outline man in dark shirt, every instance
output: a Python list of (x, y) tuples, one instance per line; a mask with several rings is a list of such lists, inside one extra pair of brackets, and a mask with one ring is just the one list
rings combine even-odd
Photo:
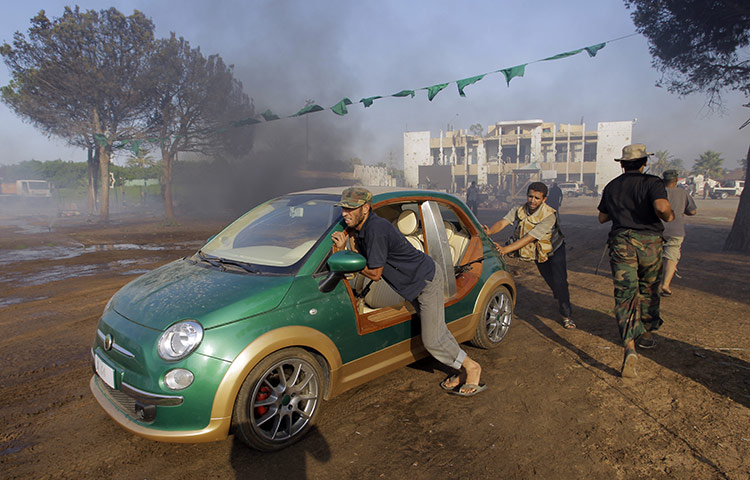
[(402, 297), (413, 304), (419, 315), (422, 340), (427, 351), (440, 362), (457, 370), (466, 369), (466, 382), (461, 386), (458, 375), (451, 375), (440, 384), (443, 389), (462, 396), (472, 396), (486, 389), (486, 385), (480, 384), (481, 366), (466, 355), (448, 329), (444, 318), (444, 293), (442, 269), (428, 256), (413, 247), (391, 223), (371, 211), (372, 193), (361, 187), (351, 187), (343, 191), (340, 203), (347, 228), (343, 231), (332, 233), (334, 249), (338, 251), (349, 245), (352, 249), (364, 255), (368, 265), (360, 272), (366, 277), (374, 281), (383, 279)]
[(472, 181), (470, 186), (467, 188), (466, 195), (466, 202), (471, 211), (476, 215), (478, 214), (478, 196), (479, 192), (475, 181)]
[(562, 191), (556, 182), (554, 180), (549, 189), (549, 193), (547, 197), (546, 203), (551, 207), (557, 211), (559, 211), (563, 199), (563, 195)]
[(651, 348), (656, 344), (651, 332), (659, 328), (663, 322), (659, 312), (659, 283), (662, 271), (662, 242), (663, 222), (670, 222), (674, 217), (663, 181), (658, 177), (642, 173), (649, 157), (644, 144), (635, 144), (624, 147), (622, 157), (614, 160), (621, 163), (624, 173), (607, 184), (598, 207), (600, 223), (613, 221), (609, 236), (610, 260), (614, 286), (615, 307), (614, 311), (625, 350), (621, 374), (625, 378), (637, 377), (635, 367), (637, 357), (635, 349), (636, 340), (641, 348)]

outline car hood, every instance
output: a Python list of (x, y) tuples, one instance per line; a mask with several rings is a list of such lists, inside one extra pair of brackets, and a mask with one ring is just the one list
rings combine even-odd
[(177, 321), (188, 319), (198, 320), (206, 329), (269, 311), (277, 307), (287, 292), (293, 280), (293, 276), (279, 276), (259, 275), (225, 272), (212, 268), (206, 268), (183, 259), (172, 262), (146, 274), (131, 282), (114, 295), (111, 306), (116, 312), (134, 322), (150, 328), (164, 330)]

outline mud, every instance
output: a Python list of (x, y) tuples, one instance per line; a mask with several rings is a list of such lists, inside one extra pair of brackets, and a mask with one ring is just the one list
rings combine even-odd
[[(626, 382), (618, 376), (622, 353), (612, 312), (612, 286), (606, 258), (597, 270), (608, 228), (596, 222), (594, 198), (566, 199), (561, 211), (568, 247), (569, 273), (576, 331), (561, 328), (554, 299), (533, 265), (511, 261), (520, 293), (513, 325), (503, 345), (492, 352), (465, 347), (481, 363), (488, 390), (474, 398), (447, 396), (437, 386), (445, 373), (435, 361), (423, 360), (325, 402), (315, 429), (290, 449), (271, 454), (254, 453), (232, 437), (218, 443), (189, 445), (157, 443), (128, 434), (111, 421), (96, 404), (88, 390), (90, 350), (99, 316), (111, 294), (138, 274), (191, 253), (232, 219), (201, 221), (181, 220), (177, 226), (166, 226), (159, 220), (115, 218), (109, 226), (89, 224), (79, 217), (49, 222), (34, 218), (12, 219), (0, 231), (0, 478), (105, 478), (120, 479), (199, 478), (520, 478), (746, 478), (750, 477), (750, 257), (720, 252), (737, 206), (737, 200), (698, 200), (699, 213), (689, 224), (673, 295), (661, 303), (665, 321), (655, 349), (641, 352), (638, 380)], [(498, 220), (505, 212), (482, 209), (479, 216), (486, 224)]]

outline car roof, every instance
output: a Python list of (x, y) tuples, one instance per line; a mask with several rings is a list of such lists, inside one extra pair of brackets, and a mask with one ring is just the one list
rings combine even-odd
[[(334, 187), (326, 187), (295, 192), (291, 192), (290, 194), (328, 194), (341, 195), (344, 190), (352, 186), (336, 186)], [(369, 186), (363, 185), (362, 187), (370, 191), (373, 195), (377, 195), (385, 193), (403, 192), (416, 191), (413, 189), (401, 187), (379, 186)], [(421, 190), (416, 190), (418, 192)]]
[[(431, 196), (443, 198), (449, 198), (454, 201), (458, 199), (452, 194), (444, 192), (431, 190), (400, 187), (382, 186), (369, 186), (363, 185), (362, 188), (366, 188), (372, 193), (375, 200), (385, 199), (381, 197), (391, 198), (395, 196)], [(351, 186), (337, 186), (335, 187), (328, 187), (308, 190), (288, 193), (291, 195), (310, 194), (317, 195), (336, 195), (340, 196), (343, 191)]]

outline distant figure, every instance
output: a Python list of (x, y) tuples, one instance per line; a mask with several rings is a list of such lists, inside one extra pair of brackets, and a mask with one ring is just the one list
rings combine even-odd
[(490, 228), (483, 225), (483, 229), (487, 235), (494, 235), (509, 225), (515, 225), (515, 230), (510, 245), (496, 247), (502, 255), (518, 251), (518, 255), (522, 260), (534, 261), (541, 275), (552, 291), (559, 304), (559, 310), (564, 328), (569, 329), (577, 328), (575, 324), (570, 318), (572, 312), (570, 301), (564, 238), (559, 226), (558, 213), (544, 202), (547, 197), (547, 186), (539, 181), (529, 184), (527, 191), (527, 203), (510, 210), (503, 219), (497, 222)]
[(548, 194), (546, 203), (551, 207), (557, 211), (559, 211), (559, 209), (563, 200), (563, 193), (557, 183), (553, 181)]
[(608, 243), (614, 288), (615, 307), (614, 311), (624, 348), (624, 356), (620, 376), (630, 379), (637, 376), (635, 366), (637, 359), (635, 347), (652, 348), (656, 342), (652, 335), (663, 323), (660, 314), (659, 279), (662, 272), (662, 242), (663, 222), (671, 222), (674, 218), (663, 180), (656, 176), (643, 173), (649, 155), (644, 144), (632, 144), (623, 148), (622, 157), (614, 160), (619, 162), (625, 172), (605, 185), (598, 208), (599, 223), (612, 222)]
[(472, 181), (470, 186), (468, 187), (466, 192), (467, 204), (471, 211), (476, 215), (478, 214), (478, 189), (475, 181)]
[(679, 175), (676, 170), (667, 170), (663, 174), (666, 189), (669, 202), (674, 212), (675, 217), (673, 221), (664, 224), (663, 269), (663, 277), (659, 293), (663, 296), (672, 296), (671, 282), (676, 270), (678, 262), (681, 256), (681, 248), (685, 235), (685, 215), (692, 216), (697, 213), (696, 205), (692, 197), (686, 190), (676, 187)]

